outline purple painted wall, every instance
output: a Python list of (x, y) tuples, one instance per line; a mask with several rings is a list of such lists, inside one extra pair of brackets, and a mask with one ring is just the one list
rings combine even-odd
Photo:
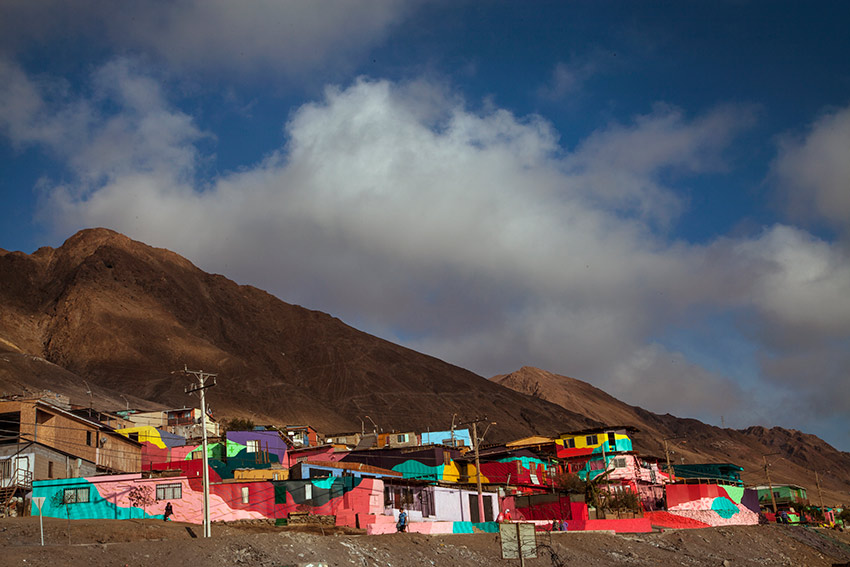
[(277, 455), (279, 463), (286, 463), (286, 456), (287, 446), (285, 442), (277, 431), (259, 431), (250, 430), (246, 431), (228, 431), (226, 434), (226, 440), (248, 446), (248, 440), (254, 440), (259, 441), (259, 447), (261, 451), (267, 451), (271, 455)]

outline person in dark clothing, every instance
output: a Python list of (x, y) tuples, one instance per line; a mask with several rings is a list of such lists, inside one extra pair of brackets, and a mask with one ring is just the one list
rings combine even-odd
[(167, 502), (166, 505), (164, 515), (164, 521), (168, 521), (169, 516), (173, 515), (173, 510), (171, 502)]
[(408, 518), (407, 514), (404, 509), (401, 509), (398, 519), (397, 527), (397, 531), (402, 533), (406, 531), (406, 529), (408, 522)]

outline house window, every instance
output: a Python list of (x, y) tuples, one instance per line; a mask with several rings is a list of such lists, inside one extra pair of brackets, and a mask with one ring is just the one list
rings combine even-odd
[(89, 503), (89, 487), (84, 488), (72, 488), (64, 489), (63, 496), (63, 504), (84, 503)]
[(611, 461), (614, 468), (625, 468), (626, 466), (626, 459), (624, 458), (616, 458)]
[(575, 448), (575, 438), (569, 438), (563, 440), (563, 446), (566, 448)]
[(6, 459), (1, 461), (0, 462), (0, 478), (11, 478), (11, 459)]
[(48, 478), (53, 478), (54, 476), (54, 462), (52, 461), (48, 461)]
[(586, 437), (586, 446), (594, 446), (598, 444), (598, 436), (596, 435), (589, 435), (587, 436)]
[(174, 483), (172, 484), (164, 484), (156, 485), (156, 500), (171, 500), (182, 499), (182, 484), (178, 483)]
[(246, 486), (241, 488), (241, 492), (242, 502), (244, 504), (248, 504), (249, 502), (249, 487)]
[(397, 442), (400, 443), (406, 443), (408, 440), (408, 435), (406, 434), (399, 434), (397, 437)]
[(138, 442), (139, 440), (139, 433), (137, 432), (130, 432), (129, 434), (129, 438), (130, 440)]
[(86, 444), (89, 446), (93, 445), (92, 444), (92, 432), (90, 431), (86, 431)]
[(259, 440), (248, 440), (247, 442), (246, 440), (247, 452), (250, 453), (257, 453), (260, 451), (259, 446)]

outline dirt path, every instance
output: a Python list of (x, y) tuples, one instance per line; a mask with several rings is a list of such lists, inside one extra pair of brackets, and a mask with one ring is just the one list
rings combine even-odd
[[(353, 529), (277, 528), (267, 525), (213, 525), (211, 539), (192, 538), (202, 532), (199, 526), (150, 520), (126, 521), (71, 521), (69, 544), (68, 521), (45, 518), (45, 546), (41, 548), (38, 518), (0, 518), (0, 562), (1, 566), (51, 567), (74, 566), (97, 567), (121, 567), (178, 565), (196, 567), (254, 566), (267, 567), (319, 565), (342, 566), (430, 567), (435, 566), (519, 566), (519, 560), (501, 560), (498, 535), (486, 534), (431, 536), (408, 534), (366, 536)], [(562, 565), (600, 566), (617, 565), (641, 566), (684, 565), (699, 567), (787, 565), (821, 567), (850, 562), (850, 534), (795, 526), (770, 525), (674, 531), (648, 534), (620, 535), (598, 533), (538, 534), (539, 558), (526, 560), (527, 567)]]

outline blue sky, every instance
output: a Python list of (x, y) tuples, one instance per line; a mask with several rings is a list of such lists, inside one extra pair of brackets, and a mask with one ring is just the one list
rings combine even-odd
[(103, 226), (184, 255), (200, 267), (267, 290), (289, 302), (332, 313), (354, 326), (489, 376), (530, 365), (589, 381), (630, 404), (728, 426), (775, 425), (816, 433), (840, 449), (850, 450), (850, 261), (850, 40), (846, 31), (850, 6), (840, 2), (338, 2), (68, 2), (11, 0), (0, 8), (0, 247), (31, 252), (42, 245), (57, 246), (81, 227)]

